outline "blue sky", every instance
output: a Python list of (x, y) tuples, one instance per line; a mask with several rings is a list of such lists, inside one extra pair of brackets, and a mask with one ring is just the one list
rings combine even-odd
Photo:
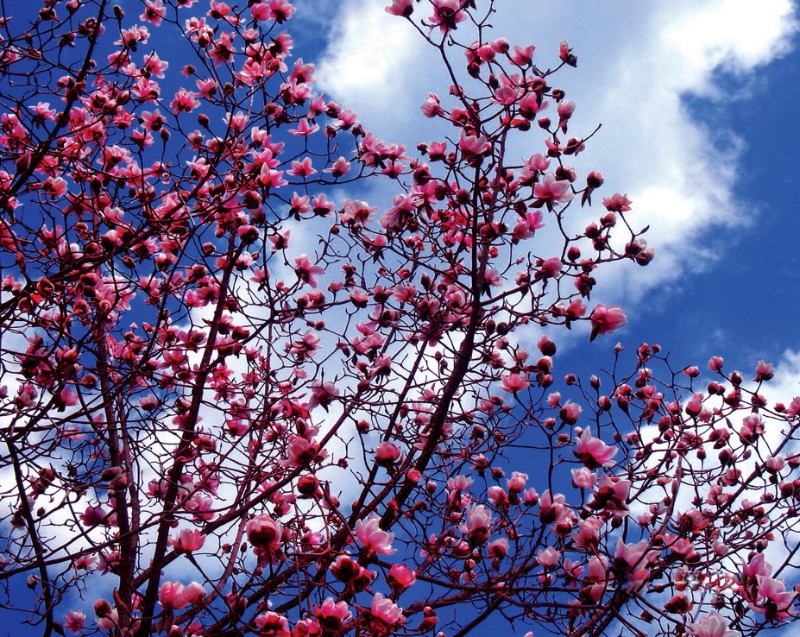
[[(747, 373), (761, 357), (779, 365), (788, 388), (798, 386), (800, 370), (792, 353), (800, 348), (796, 332), (800, 267), (796, 246), (800, 225), (796, 211), (796, 146), (800, 133), (796, 115), (800, 82), (796, 7), (792, 1), (701, 0), (689, 2), (626, 2), (498, 2), (494, 33), (516, 44), (537, 44), (536, 60), (545, 65), (555, 60), (559, 41), (566, 38), (579, 56), (578, 67), (559, 74), (558, 80), (578, 106), (572, 122), (588, 131), (600, 122), (604, 128), (588, 145), (579, 167), (602, 170), (606, 180), (603, 193), (625, 192), (634, 203), (633, 223), (652, 226), (646, 238), (658, 257), (646, 270), (628, 265), (598, 275), (597, 300), (624, 305), (631, 324), (614, 338), (632, 347), (643, 341), (657, 342), (672, 352), (674, 364), (702, 363), (716, 353)], [(317, 19), (324, 24), (327, 46), (318, 62), (323, 87), (358, 112), (367, 127), (388, 139), (413, 145), (429, 133), (416, 108), (431, 90), (442, 90), (442, 78), (431, 54), (403, 21), (384, 14), (382, 2), (369, 2), (315, 3)], [(613, 343), (608, 336), (589, 348), (597, 365), (607, 362)], [(583, 334), (567, 341), (585, 361), (588, 348)], [(575, 215), (597, 216), (596, 209)]]

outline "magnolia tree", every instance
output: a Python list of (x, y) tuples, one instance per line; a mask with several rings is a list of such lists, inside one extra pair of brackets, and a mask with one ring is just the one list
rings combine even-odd
[[(40, 634), (334, 636), (435, 634), (456, 637), (498, 625), (517, 634), (747, 636), (794, 619), (798, 602), (789, 577), (796, 566), (800, 399), (770, 404), (760, 392), (773, 368), (761, 362), (751, 383), (712, 358), (709, 383), (696, 367), (673, 369), (657, 346), (642, 345), (627, 364), (619, 346), (610, 371), (583, 379), (557, 368), (556, 328), (586, 321), (593, 339), (625, 324), (623, 310), (589, 302), (598, 265), (625, 259), (645, 266), (654, 256), (626, 218), (631, 204), (624, 195), (606, 193), (597, 221), (579, 230), (569, 220), (604, 182), (598, 171), (579, 176), (570, 163), (594, 132), (567, 132), (574, 106), (554, 84), (556, 72), (577, 62), (568, 45), (542, 54), (489, 33), (492, 5), (469, 0), (395, 1), (386, 9), (418, 32), (451, 79), (449, 94), (428, 96), (421, 113), (441, 124), (436, 137), (410, 149), (382, 141), (362, 127), (354, 113), (314, 92), (313, 65), (294, 57), (286, 24), (296, 10), (287, 0), (113, 3), (102, 0), (47, 1), (40, 7), (16, 5), (3, 19), (0, 47), (0, 228), (2, 384), (0, 391), (0, 557), (3, 617), (35, 627)], [(395, 196), (383, 209), (345, 196), (373, 177)]]

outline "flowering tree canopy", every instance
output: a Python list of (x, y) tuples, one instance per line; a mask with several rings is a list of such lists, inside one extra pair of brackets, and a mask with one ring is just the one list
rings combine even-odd
[[(699, 367), (673, 368), (658, 346), (642, 345), (628, 362), (618, 346), (611, 370), (583, 379), (557, 367), (557, 330), (585, 322), (592, 340), (613, 332), (627, 322), (623, 309), (590, 302), (601, 265), (625, 259), (643, 267), (655, 256), (627, 215), (632, 205), (625, 195), (606, 193), (597, 221), (576, 229), (568, 214), (604, 186), (599, 171), (580, 176), (570, 164), (595, 132), (568, 130), (575, 105), (554, 84), (557, 72), (578, 62), (567, 42), (552, 53), (494, 36), (487, 25), (494, 4), (469, 0), (394, 0), (386, 9), (425, 39), (450, 78), (449, 94), (430, 94), (420, 111), (441, 124), (438, 136), (411, 149), (381, 140), (362, 126), (355, 113), (315, 91), (313, 65), (294, 55), (287, 25), (296, 9), (286, 0), (240, 2), (50, 0), (3, 16), (0, 46), (0, 351), (0, 505), (0, 606), (43, 634), (332, 636), (436, 634), (459, 637), (503, 619), (520, 634), (537, 629), (564, 636), (635, 635), (748, 636), (795, 619), (798, 602), (791, 578), (797, 563), (800, 397), (774, 405), (760, 393), (775, 372), (762, 361), (750, 383), (715, 357), (702, 385)], [(364, 180), (382, 180), (395, 192), (383, 208), (354, 198)], [(521, 159), (508, 148), (529, 148)]]

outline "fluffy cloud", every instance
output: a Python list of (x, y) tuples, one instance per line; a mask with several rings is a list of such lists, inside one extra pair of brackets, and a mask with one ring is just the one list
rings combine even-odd
[[(759, 206), (757, 200), (743, 202), (734, 187), (743, 167), (738, 161), (744, 144), (734, 133), (697, 118), (686, 97), (723, 104), (746, 97), (759, 68), (789, 51), (797, 25), (792, 0), (770, 0), (757, 4), (743, 0), (705, 0), (689, 3), (627, 1), (601, 4), (583, 0), (570, 3), (538, 2), (534, 7), (520, 0), (503, 4), (492, 18), (495, 34), (507, 37), (513, 43), (537, 45), (535, 61), (543, 66), (557, 62), (558, 41), (566, 38), (579, 56), (579, 69), (557, 75), (557, 81), (579, 105), (569, 131), (589, 133), (599, 121), (603, 127), (576, 164), (580, 170), (601, 169), (606, 177), (606, 192), (623, 191), (634, 201), (634, 223), (652, 226), (647, 240), (657, 251), (657, 260), (644, 272), (628, 266), (605, 276), (601, 292), (607, 300), (634, 301), (654, 286), (676, 281), (682, 272), (708, 267), (726, 246), (711, 240), (711, 231), (749, 223), (743, 210)], [(367, 3), (350, 1), (343, 3), (320, 68), (320, 80), (325, 89), (358, 111), (368, 128), (389, 139), (412, 146), (433, 131), (430, 123), (420, 118), (417, 108), (431, 89), (446, 92), (446, 81), (432, 51), (405, 21), (385, 14), (382, 2)], [(594, 211), (575, 212), (579, 223), (598, 214)], [(532, 151), (518, 146), (511, 150), (522, 158)]]

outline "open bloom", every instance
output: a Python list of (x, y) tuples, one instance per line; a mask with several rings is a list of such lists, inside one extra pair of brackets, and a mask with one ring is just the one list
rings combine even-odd
[(536, 558), (537, 563), (546, 568), (552, 568), (557, 565), (560, 555), (556, 548), (549, 546), (547, 548), (542, 550), (537, 553)]
[(572, 470), (572, 483), (575, 488), (592, 488), (597, 481), (597, 475), (585, 467)]
[(573, 198), (573, 194), (570, 189), (571, 183), (567, 180), (558, 180), (554, 173), (547, 173), (540, 182), (534, 186), (534, 196), (549, 205), (556, 203), (564, 203), (569, 201)]
[(464, 131), (462, 130), (459, 141), (459, 146), (465, 157), (478, 157), (487, 154), (490, 149), (490, 143), (482, 136), (475, 136), (469, 135)]
[(416, 579), (416, 572), (403, 564), (393, 564), (387, 576), (387, 580), (395, 596), (399, 594), (415, 583)]
[(360, 520), (356, 523), (355, 532), (357, 538), (367, 550), (377, 554), (387, 555), (392, 554), (397, 551), (390, 546), (395, 536), (385, 531), (380, 528), (380, 520), (376, 515), (372, 515), (366, 521)]
[(402, 609), (380, 593), (376, 593), (373, 598), (370, 611), (374, 620), (378, 620), (386, 626), (373, 626), (374, 633), (379, 633), (388, 634), (392, 630), (387, 630), (398, 626), (404, 623), (405, 618)]
[(402, 17), (407, 17), (411, 15), (414, 9), (412, 0), (393, 0), (392, 4), (384, 9), (389, 14)]
[(190, 552), (198, 550), (202, 547), (205, 541), (205, 537), (199, 530), (182, 529), (177, 537), (171, 538), (168, 542), (179, 552)]
[(255, 617), (255, 623), (263, 635), (269, 635), (273, 637), (290, 637), (291, 633), (289, 629), (288, 620), (283, 616), (273, 612), (269, 611)]
[(515, 393), (528, 387), (530, 383), (526, 375), (508, 372), (510, 373), (503, 374), (501, 378), (501, 386), (504, 391)]
[(595, 307), (590, 317), (592, 327), (590, 336), (590, 340), (594, 340), (596, 336), (610, 333), (618, 329), (627, 323), (627, 319), (621, 307), (617, 306), (607, 306), (600, 304)]
[(691, 637), (739, 637), (741, 633), (735, 630), (729, 629), (727, 623), (722, 616), (717, 613), (709, 613), (697, 622), (687, 624), (687, 628)]
[(267, 514), (261, 514), (249, 521), (246, 526), (247, 535), (255, 553), (261, 558), (266, 560), (271, 559), (279, 552), (282, 544), (283, 527), (280, 523)]
[(328, 597), (323, 602), (315, 611), (315, 615), (322, 628), (331, 632), (335, 632), (339, 630), (351, 619), (352, 615), (346, 602), (342, 601), (337, 603), (332, 598)]
[(162, 607), (166, 610), (177, 610), (186, 606), (188, 602), (183, 594), (184, 590), (184, 585), (178, 582), (166, 581), (160, 587), (158, 595), (158, 599)]
[(81, 611), (67, 611), (64, 621), (64, 628), (68, 630), (73, 634), (77, 634), (81, 632), (85, 629), (86, 621), (86, 615)]
[(757, 579), (757, 599), (751, 604), (751, 608), (757, 612), (765, 614), (766, 618), (770, 621), (785, 619), (795, 614), (792, 606), (796, 595), (795, 591), (785, 591), (785, 580), (759, 575)]
[(470, 542), (474, 547), (483, 544), (488, 540), (492, 523), (492, 516), (491, 511), (482, 505), (475, 505), (470, 508), (467, 519), (463, 527), (464, 532), (469, 533)]
[(616, 464), (612, 459), (618, 451), (617, 448), (606, 445), (603, 441), (598, 438), (592, 438), (589, 426), (583, 432), (578, 442), (575, 456), (580, 460), (590, 469), (596, 469), (602, 467), (608, 467)]

